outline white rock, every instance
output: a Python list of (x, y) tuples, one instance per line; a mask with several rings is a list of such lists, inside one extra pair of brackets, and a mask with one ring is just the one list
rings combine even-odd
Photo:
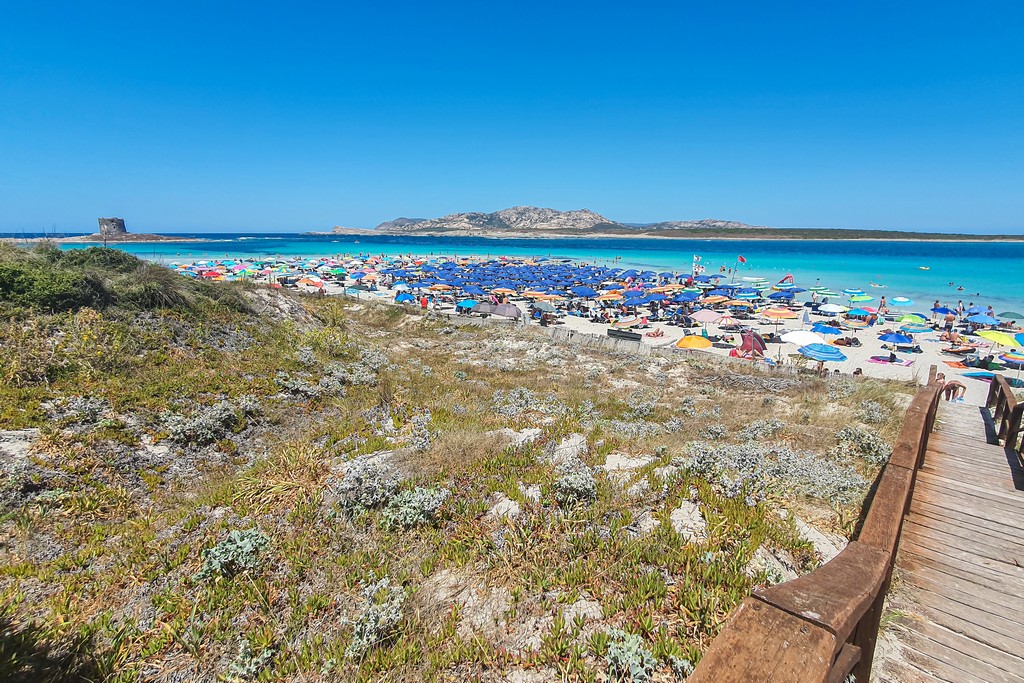
[(496, 501), (487, 514), (486, 517), (491, 520), (499, 520), (517, 517), (521, 511), (520, 505), (515, 501), (500, 493), (495, 496)]
[(548, 457), (548, 461), (554, 465), (563, 465), (582, 458), (588, 451), (586, 438), (583, 434), (574, 433), (561, 440), (558, 445), (554, 447), (551, 453)]
[(667, 480), (675, 476), (680, 472), (681, 468), (674, 465), (668, 465), (653, 469), (653, 474), (661, 480)]
[(523, 483), (519, 483), (519, 488), (525, 499), (533, 503), (539, 503), (541, 498), (541, 488), (537, 485), (524, 485)]
[(567, 625), (572, 625), (577, 618), (581, 618), (584, 622), (589, 621), (596, 621), (604, 618), (603, 610), (599, 602), (593, 600), (589, 600), (581, 598), (574, 603), (563, 610), (563, 616)]
[(641, 536), (651, 532), (661, 523), (649, 510), (645, 510), (629, 525), (625, 528), (632, 534), (636, 536)]
[(604, 467), (605, 471), (612, 472), (626, 470), (633, 470), (641, 468), (653, 462), (654, 458), (650, 456), (632, 456), (616, 451), (608, 454)]
[(670, 520), (674, 529), (678, 533), (688, 542), (703, 540), (706, 536), (706, 522), (696, 504), (687, 500), (683, 500), (679, 507), (673, 510), (670, 515)]

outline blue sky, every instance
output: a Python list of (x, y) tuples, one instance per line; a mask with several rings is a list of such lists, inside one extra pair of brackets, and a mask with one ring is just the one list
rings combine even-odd
[(823, 226), (1024, 233), (1024, 5), (1018, 2), (678, 3), (440, 3), (5, 3), (0, 36), (0, 230), (92, 230), (99, 215), (123, 215), (132, 231), (300, 231), (342, 225), (365, 228), (399, 215), (429, 217), (457, 211), (490, 211), (519, 204), (592, 209), (616, 220), (636, 222), (712, 217), (778, 226)]

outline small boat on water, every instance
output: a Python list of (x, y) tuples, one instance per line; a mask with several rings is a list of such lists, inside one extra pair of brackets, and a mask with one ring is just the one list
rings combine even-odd
[(930, 270), (930, 267), (926, 266), (919, 266), (918, 268), (921, 270), (926, 270), (924, 271)]

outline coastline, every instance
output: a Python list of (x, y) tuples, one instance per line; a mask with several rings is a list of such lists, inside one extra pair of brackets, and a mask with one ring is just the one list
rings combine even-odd
[(564, 239), (568, 240), (617, 239), (685, 240), (704, 241), (745, 241), (768, 240), (831, 242), (841, 241), (860, 242), (923, 242), (946, 243), (1024, 243), (1024, 234), (1019, 237), (1004, 235), (958, 235), (947, 237), (914, 237), (909, 233), (904, 237), (814, 236), (795, 235), (789, 232), (778, 234), (770, 232), (759, 235), (736, 235), (725, 232), (713, 235), (701, 234), (688, 234), (682, 231), (678, 234), (656, 234), (651, 232), (623, 233), (540, 233), (535, 231), (510, 234), (505, 232), (498, 233), (490, 232), (484, 233), (460, 231), (446, 232), (441, 231), (381, 233), (372, 231), (346, 232), (302, 232), (299, 236), (331, 237), (376, 237), (423, 238), (428, 237), (493, 239), (498, 241), (522, 239)]

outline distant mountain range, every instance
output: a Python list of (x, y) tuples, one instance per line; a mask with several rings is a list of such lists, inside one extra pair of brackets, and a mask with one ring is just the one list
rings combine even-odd
[(508, 238), (631, 238), (759, 239), (898, 240), (923, 241), (1024, 241), (1023, 235), (981, 235), (975, 234), (911, 232), (891, 230), (822, 228), (777, 228), (749, 225), (741, 222), (716, 219), (659, 222), (638, 224), (616, 222), (588, 209), (564, 211), (530, 206), (518, 206), (491, 213), (475, 212), (455, 213), (437, 218), (416, 218), (402, 217), (382, 223), (372, 230), (335, 226), (331, 234), (364, 235), (403, 235)]
[[(401, 217), (378, 225), (375, 232), (389, 234), (509, 237), (534, 236), (619, 236), (638, 235), (669, 231), (702, 230), (755, 229), (755, 227), (739, 222), (708, 219), (693, 221), (669, 221), (646, 224), (629, 224), (616, 222), (588, 209), (561, 211), (553, 209), (527, 206), (517, 206), (491, 213), (476, 212), (456, 213), (431, 219)], [(347, 228), (336, 227), (335, 232), (350, 232)]]

